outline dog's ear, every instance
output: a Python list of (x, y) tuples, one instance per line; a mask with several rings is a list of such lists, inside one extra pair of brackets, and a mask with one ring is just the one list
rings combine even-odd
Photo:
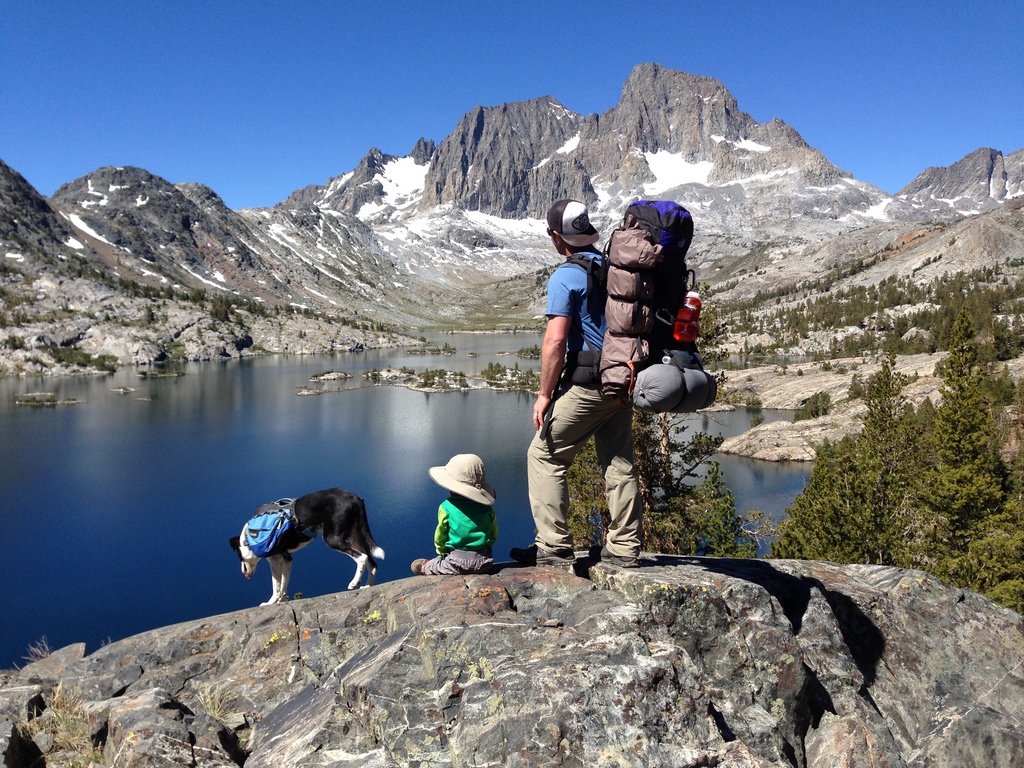
[(240, 550), (240, 536), (234, 536), (229, 539), (230, 546), (234, 550)]

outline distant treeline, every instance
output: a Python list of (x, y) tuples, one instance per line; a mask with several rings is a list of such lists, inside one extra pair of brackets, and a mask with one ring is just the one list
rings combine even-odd
[(891, 350), (898, 354), (915, 354), (949, 349), (953, 325), (961, 310), (966, 310), (973, 326), (981, 337), (991, 341), (991, 350), (997, 360), (1008, 360), (1024, 352), (1024, 325), (1019, 321), (1024, 305), (1024, 288), (1020, 281), (994, 267), (964, 273), (949, 274), (925, 284), (917, 284), (909, 277), (889, 277), (875, 285), (833, 289), (829, 287), (834, 278), (756, 294), (744, 302), (722, 306), (729, 332), (735, 334), (770, 333), (777, 339), (771, 347), (757, 346), (746, 351), (753, 353), (765, 353), (797, 345), (812, 332), (857, 327), (863, 331), (832, 342), (828, 354), (829, 358), (857, 356), (864, 353)]

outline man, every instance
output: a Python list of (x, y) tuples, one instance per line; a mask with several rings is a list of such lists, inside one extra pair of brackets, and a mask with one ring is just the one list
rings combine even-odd
[(602, 259), (594, 245), (599, 238), (584, 203), (563, 199), (548, 209), (547, 231), (557, 252), (567, 261), (555, 270), (548, 282), (547, 325), (542, 344), (540, 388), (533, 410), (533, 424), (537, 431), (527, 453), (530, 504), (537, 532), (535, 544), (523, 549), (513, 548), (510, 554), (519, 563), (545, 565), (572, 564), (575, 559), (572, 536), (566, 524), (569, 500), (567, 469), (592, 435), (603, 471), (611, 521), (601, 559), (626, 567), (636, 566), (641, 544), (642, 504), (633, 464), (632, 407), (627, 401), (601, 395), (596, 376), (597, 354), (601, 350), (606, 327), (603, 298), (589, 296), (587, 271), (576, 264), (587, 264), (586, 259)]

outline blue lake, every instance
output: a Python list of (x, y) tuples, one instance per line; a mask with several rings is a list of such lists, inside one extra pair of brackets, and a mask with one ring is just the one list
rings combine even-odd
[[(0, 380), (0, 515), (7, 545), (0, 560), (0, 669), (22, 664), (30, 646), (44, 638), (51, 648), (84, 641), (89, 649), (152, 628), (257, 605), (271, 595), (269, 568), (262, 564), (252, 581), (244, 580), (228, 543), (260, 503), (332, 486), (341, 486), (365, 498), (374, 537), (387, 553), (378, 571), (377, 583), (410, 576), (410, 560), (431, 555), (436, 508), (446, 493), (428, 478), (427, 469), (463, 451), (481, 454), (496, 491), (500, 531), (497, 554), (532, 541), (533, 529), (527, 498), (525, 451), (532, 434), (530, 394), (483, 391), (441, 394), (366, 385), (362, 371), (383, 367), (448, 368), (474, 374), (494, 362), (536, 369), (538, 363), (508, 354), (540, 342), (539, 334), (448, 335), (437, 339), (459, 349), (455, 356), (422, 356), (403, 350), (375, 350), (324, 357), (276, 357), (186, 366), (183, 377), (141, 379), (133, 369), (108, 376)], [(754, 507), (780, 515), (806, 483), (810, 465), (772, 464), (723, 456), (718, 458), (740, 513)], [(311, 596), (343, 590), (355, 571), (351, 560), (316, 541), (296, 557), (290, 592)], [(694, 429), (729, 435), (745, 430), (750, 418), (744, 411), (693, 416)], [(356, 374), (338, 390), (317, 396), (296, 396), (315, 373), (338, 369)], [(43, 391), (82, 402), (50, 408), (15, 406), (15, 396)], [(790, 415), (764, 412), (769, 420)]]

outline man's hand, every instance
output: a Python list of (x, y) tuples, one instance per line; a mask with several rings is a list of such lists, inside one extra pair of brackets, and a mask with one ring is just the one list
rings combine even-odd
[(568, 333), (571, 326), (571, 318), (562, 316), (549, 316), (541, 348), (541, 367), (539, 391), (533, 410), (533, 420), (534, 428), (539, 430), (543, 424), (546, 413), (551, 404), (561, 374), (565, 356)]
[(539, 430), (543, 424), (548, 409), (551, 405), (552, 399), (550, 396), (538, 395), (533, 408), (533, 424), (535, 429)]

